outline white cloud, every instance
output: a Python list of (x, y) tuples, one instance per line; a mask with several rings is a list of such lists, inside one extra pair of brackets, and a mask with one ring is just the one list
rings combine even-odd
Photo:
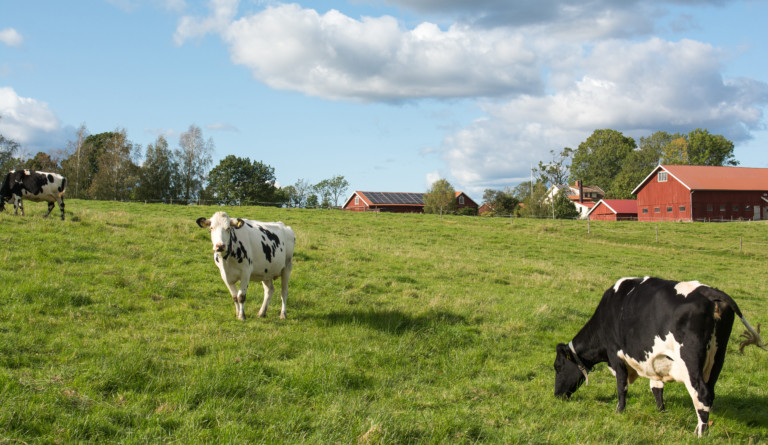
[(205, 126), (206, 130), (216, 131), (235, 132), (239, 132), (239, 130), (235, 125), (219, 122), (211, 124)]
[(181, 44), (188, 38), (215, 32), (220, 34), (229, 47), (232, 62), (250, 69), (256, 79), (276, 89), (296, 91), (318, 97), (367, 101), (397, 101), (421, 98), (444, 98), (509, 95), (542, 92), (543, 88), (534, 52), (526, 46), (522, 35), (499, 29), (475, 31), (465, 26), (455, 25), (444, 31), (434, 24), (425, 22), (410, 30), (404, 29), (396, 19), (389, 16), (356, 20), (334, 10), (321, 15), (312, 9), (303, 9), (297, 4), (270, 6), (259, 12), (228, 23), (234, 14), (233, 4), (227, 3), (215, 5), (212, 16), (203, 19), (191, 17), (182, 18), (176, 33), (176, 41)]
[(23, 43), (23, 39), (20, 33), (13, 28), (8, 28), (0, 30), (0, 42), (12, 47), (19, 47)]
[(213, 11), (213, 15), (204, 19), (188, 16), (181, 17), (174, 36), (175, 42), (179, 45), (183, 44), (186, 40), (202, 37), (210, 33), (216, 33), (223, 32), (234, 18), (237, 12), (238, 0), (210, 0), (210, 6)]
[(442, 147), (442, 156), (454, 177), (464, 184), (479, 187), (496, 187), (512, 184), (527, 179), (531, 166), (548, 157), (549, 150), (570, 146), (574, 148), (597, 128), (612, 128), (634, 137), (649, 135), (654, 131), (687, 132), (695, 128), (705, 128), (737, 141), (748, 138), (750, 129), (759, 128), (763, 119), (762, 107), (768, 104), (768, 84), (748, 79), (723, 79), (721, 71), (724, 54), (710, 45), (689, 40), (670, 42), (654, 38), (640, 43), (613, 40), (596, 44), (590, 55), (580, 60), (578, 70), (585, 73), (569, 85), (547, 96), (524, 95), (501, 104), (489, 103), (482, 107), (487, 116), (446, 138)]
[[(548, 157), (550, 150), (576, 146), (598, 128), (613, 128), (636, 138), (660, 130), (685, 132), (702, 127), (736, 141), (748, 139), (752, 131), (763, 126), (763, 109), (768, 102), (768, 84), (745, 78), (725, 79), (722, 72), (730, 54), (709, 44), (691, 40), (671, 41), (649, 36), (660, 27), (680, 26), (674, 21), (684, 17), (686, 27), (695, 26), (685, 14), (673, 17), (666, 7), (688, 3), (697, 7), (722, 4), (722, 0), (669, 0), (653, 3), (636, 0), (519, 0), (387, 0), (392, 3), (436, 17), (409, 28), (392, 16), (353, 18), (335, 10), (322, 14), (295, 4), (270, 3), (261, 10), (237, 18), (237, 1), (212, 0), (210, 16), (181, 18), (175, 37), (177, 42), (214, 33), (227, 44), (232, 62), (250, 69), (255, 79), (275, 89), (295, 91), (312, 96), (338, 100), (396, 102), (429, 98), (476, 98), (486, 116), (447, 136), (439, 151), (448, 169), (442, 171), (464, 189), (476, 192), (484, 187), (501, 187), (529, 179), (531, 166)], [(426, 178), (430, 182), (445, 175), (432, 171)], [(447, 12), (451, 26), (441, 23)]]
[(48, 139), (50, 135), (61, 131), (61, 123), (46, 103), (30, 98), (20, 97), (11, 87), (0, 87), (0, 132), (6, 137), (14, 140), (23, 145), (33, 145), (44, 139)]

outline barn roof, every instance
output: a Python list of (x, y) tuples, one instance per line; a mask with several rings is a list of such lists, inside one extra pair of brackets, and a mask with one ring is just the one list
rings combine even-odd
[(589, 211), (589, 215), (590, 214), (599, 207), (601, 203), (614, 213), (617, 214), (638, 214), (637, 205), (637, 201), (629, 199), (602, 199)]
[(716, 190), (739, 191), (757, 191), (768, 190), (768, 168), (760, 168), (730, 167), (707, 166), (672, 165), (658, 165), (631, 193), (635, 194), (660, 170), (666, 171), (689, 190)]
[[(359, 196), (369, 206), (418, 206), (423, 207), (425, 193), (390, 192), (355, 191), (345, 203), (347, 205), (355, 195)], [(455, 191), (455, 197), (458, 198), (461, 194), (474, 203), (474, 200), (462, 191)]]

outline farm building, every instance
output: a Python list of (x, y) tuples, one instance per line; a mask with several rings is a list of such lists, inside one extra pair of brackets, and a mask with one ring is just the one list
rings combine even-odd
[[(377, 192), (355, 191), (345, 203), (342, 209), (352, 211), (373, 211), (399, 213), (423, 213), (424, 209), (424, 193)], [(455, 209), (469, 208), (478, 209), (478, 204), (462, 191), (455, 192), (456, 205)]]
[(638, 221), (675, 220), (673, 221), (726, 221), (743, 219), (752, 220), (768, 219), (768, 168), (757, 168), (674, 165), (659, 165), (631, 192), (637, 196)]
[(545, 199), (548, 202), (553, 199), (556, 193), (563, 193), (573, 202), (579, 212), (581, 220), (587, 218), (589, 211), (594, 207), (597, 202), (605, 196), (605, 192), (598, 186), (584, 186), (579, 179), (574, 185), (563, 184), (553, 185), (547, 192)]
[(587, 217), (591, 220), (616, 221), (636, 221), (638, 216), (637, 205), (637, 200), (607, 199), (601, 199), (589, 212)]

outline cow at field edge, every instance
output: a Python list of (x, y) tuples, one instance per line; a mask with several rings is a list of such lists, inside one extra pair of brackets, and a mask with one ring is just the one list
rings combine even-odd
[(757, 331), (751, 327), (732, 298), (720, 290), (703, 285), (697, 281), (681, 282), (646, 277), (621, 279), (605, 292), (592, 317), (569, 344), (558, 344), (556, 348), (555, 371), (555, 395), (568, 399), (588, 378), (588, 374), (597, 363), (606, 362), (617, 381), (618, 402), (617, 411), (622, 412), (625, 408), (628, 385), (640, 376), (650, 379), (650, 386), (659, 410), (664, 410), (663, 389), (665, 383), (673, 381), (684, 383), (692, 399), (698, 418), (696, 431), (700, 437), (707, 429), (710, 410), (714, 399), (715, 384), (722, 369), (735, 313), (746, 327), (740, 350), (751, 343), (766, 349)]
[(67, 179), (61, 175), (54, 173), (42, 172), (27, 170), (12, 170), (6, 176), (0, 190), (0, 211), (5, 210), (5, 203), (13, 199), (14, 203), (15, 215), (19, 209), (24, 217), (23, 199), (39, 202), (44, 201), (48, 202), (48, 212), (45, 217), (49, 216), (54, 207), (54, 203), (57, 202), (61, 211), (61, 219), (65, 220), (65, 211), (63, 197), (66, 187)]
[[(220, 271), (222, 279), (228, 288), (235, 304), (237, 319), (245, 320), (244, 304), (249, 283), (252, 279), (261, 281), (264, 288), (264, 299), (258, 317), (264, 317), (271, 298), (274, 293), (273, 279), (281, 278), (281, 294), (282, 306), (280, 317), (286, 319), (286, 307), (295, 241), (295, 235), (292, 229), (281, 222), (263, 222), (231, 218), (224, 212), (217, 212), (209, 219), (199, 218), (195, 221), (201, 227), (210, 229), (215, 261)], [(235, 284), (240, 281), (239, 291)]]

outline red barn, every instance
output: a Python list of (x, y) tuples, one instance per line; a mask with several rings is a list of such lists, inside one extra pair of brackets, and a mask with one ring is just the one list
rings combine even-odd
[(588, 219), (592, 220), (615, 221), (636, 221), (638, 218), (637, 200), (608, 199), (602, 199), (588, 212)]
[[(424, 209), (424, 193), (375, 192), (355, 191), (345, 203), (342, 209), (352, 211), (374, 211), (400, 213), (423, 213)], [(463, 192), (455, 192), (456, 201), (455, 210), (468, 207), (477, 210), (479, 205)]]
[(768, 219), (768, 169), (756, 168), (674, 165), (658, 165), (636, 188), (632, 193), (637, 195), (638, 221), (659, 221), (663, 220), (682, 221), (726, 221), (744, 219), (755, 220)]

